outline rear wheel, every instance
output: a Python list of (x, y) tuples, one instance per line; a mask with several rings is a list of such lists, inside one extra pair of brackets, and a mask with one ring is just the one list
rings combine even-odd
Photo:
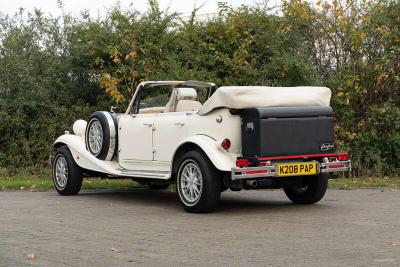
[(292, 186), (284, 188), (284, 191), (289, 199), (293, 202), (297, 204), (313, 204), (321, 200), (325, 194), (327, 189), (328, 183), (327, 175), (321, 174), (319, 175), (306, 177), (305, 181), (304, 181), (303, 185), (299, 186)]
[(176, 189), (181, 204), (186, 211), (193, 213), (204, 213), (214, 210), (219, 200), (221, 192), (221, 178), (218, 171), (204, 154), (197, 151), (190, 151), (185, 153), (181, 159), (178, 171), (176, 185)]
[(52, 171), (53, 181), (55, 188), (59, 194), (64, 195), (75, 195), (80, 191), (82, 183), (83, 178), (81, 169), (75, 162), (70, 151), (67, 147), (63, 146), (63, 147), (58, 148), (53, 161)]

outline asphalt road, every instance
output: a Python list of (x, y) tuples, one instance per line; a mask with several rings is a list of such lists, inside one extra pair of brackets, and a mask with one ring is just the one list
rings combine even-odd
[[(400, 192), (393, 190), (362, 190), (352, 191), (330, 190), (319, 204), (308, 206), (293, 205), (287, 200), (282, 191), (245, 191), (224, 193), (218, 210), (211, 214), (188, 214), (181, 209), (173, 192), (138, 189), (130, 192), (84, 192), (72, 197), (61, 197), (55, 192), (0, 192), (0, 266), (136, 266), (140, 265), (153, 266), (194, 266), (263, 266), (267, 265), (282, 266), (400, 266)], [(28, 255), (33, 253), (36, 259), (28, 259)]]

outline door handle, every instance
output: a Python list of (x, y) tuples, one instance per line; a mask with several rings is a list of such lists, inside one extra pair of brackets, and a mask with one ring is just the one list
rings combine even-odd
[(186, 124), (182, 123), (174, 123), (174, 125), (179, 126), (184, 126)]
[(154, 125), (150, 123), (144, 123), (142, 124), (150, 127), (151, 127)]

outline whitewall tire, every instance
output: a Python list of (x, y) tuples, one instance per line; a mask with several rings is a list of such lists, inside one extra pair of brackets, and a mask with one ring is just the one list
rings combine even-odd
[(87, 150), (93, 155), (102, 160), (112, 160), (117, 154), (117, 122), (115, 118), (111, 113), (103, 111), (97, 111), (91, 115), (86, 128), (85, 138), (86, 146)]

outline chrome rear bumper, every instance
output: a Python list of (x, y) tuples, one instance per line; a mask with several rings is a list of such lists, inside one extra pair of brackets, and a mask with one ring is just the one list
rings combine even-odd
[[(278, 176), (278, 167), (279, 163), (271, 163), (270, 165), (258, 167), (247, 167), (239, 168), (239, 167), (231, 169), (231, 180), (235, 180), (255, 178), (270, 177), (291, 177), (289, 176)], [(333, 173), (351, 171), (351, 160), (345, 161), (325, 162), (321, 163), (316, 161), (309, 161), (314, 162), (317, 164), (317, 174), (324, 173)], [(293, 163), (303, 163), (301, 162), (290, 162)]]

